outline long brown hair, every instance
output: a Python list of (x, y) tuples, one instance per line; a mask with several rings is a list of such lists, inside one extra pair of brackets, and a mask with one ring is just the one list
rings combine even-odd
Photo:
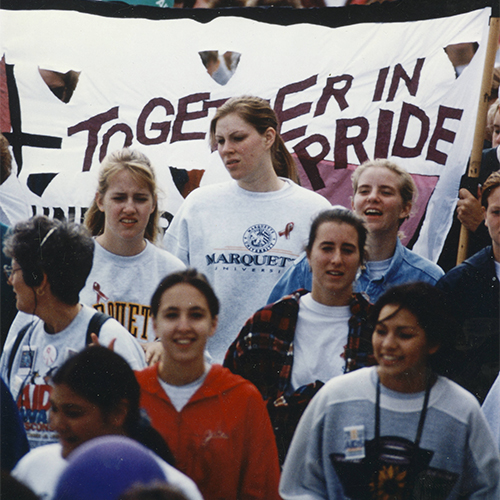
[[(145, 232), (144, 237), (154, 244), (157, 236), (159, 219), (159, 213), (157, 199), (157, 186), (156, 177), (151, 163), (147, 156), (136, 150), (124, 148), (107, 155), (102, 162), (99, 177), (97, 193), (102, 199), (109, 187), (111, 178), (117, 173), (124, 170), (128, 171), (138, 183), (145, 183), (150, 191), (155, 203), (155, 208), (150, 217)], [(93, 201), (86, 213), (84, 223), (94, 237), (104, 233), (105, 219), (105, 214), (99, 210), (95, 197)]]
[(288, 178), (297, 183), (299, 182), (296, 164), (278, 132), (279, 124), (276, 114), (267, 101), (261, 98), (253, 96), (232, 97), (218, 108), (215, 115), (210, 124), (210, 141), (213, 148), (216, 142), (215, 137), (215, 131), (218, 120), (233, 113), (237, 114), (240, 118), (251, 125), (262, 135), (270, 127), (276, 131), (276, 138), (271, 149), (271, 156), (273, 167), (277, 175), (281, 177)]

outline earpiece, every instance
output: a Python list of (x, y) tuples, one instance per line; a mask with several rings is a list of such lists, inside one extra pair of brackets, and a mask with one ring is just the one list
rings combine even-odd
[(43, 273), (41, 269), (24, 270), (23, 268), (23, 278), (27, 286), (31, 287), (35, 287), (40, 285), (42, 283), (43, 279)]

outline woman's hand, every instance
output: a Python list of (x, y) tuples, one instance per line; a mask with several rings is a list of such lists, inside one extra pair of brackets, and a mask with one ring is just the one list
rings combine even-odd
[(153, 365), (159, 361), (162, 355), (163, 351), (163, 346), (161, 342), (156, 341), (140, 344), (144, 350), (146, 359), (146, 363), (149, 365)]

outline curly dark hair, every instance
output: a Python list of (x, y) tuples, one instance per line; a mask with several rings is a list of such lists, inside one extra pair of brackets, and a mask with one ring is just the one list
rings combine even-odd
[(398, 306), (392, 316), (404, 308), (414, 315), (420, 325), (425, 332), (427, 342), (431, 345), (439, 345), (439, 350), (429, 358), (431, 366), (438, 373), (447, 374), (449, 357), (455, 347), (455, 343), (458, 336), (458, 323), (451, 313), (445, 293), (431, 284), (423, 282), (413, 282), (391, 287), (380, 296), (371, 310), (369, 318), (370, 323), (374, 328), (378, 321), (381, 310), (388, 305)]
[(94, 249), (94, 242), (88, 230), (81, 225), (49, 218), (45, 216), (37, 216), (16, 224), (5, 240), (3, 250), (5, 255), (16, 260), (22, 270), (24, 281), (28, 286), (35, 287), (41, 284), (45, 274), (53, 295), (62, 302), (69, 305), (74, 305), (78, 303), (80, 293), (92, 268)]

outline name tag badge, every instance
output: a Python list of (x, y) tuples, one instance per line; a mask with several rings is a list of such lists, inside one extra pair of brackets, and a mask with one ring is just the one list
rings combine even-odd
[(22, 349), (20, 363), (18, 373), (21, 376), (25, 376), (29, 374), (32, 370), (34, 366), (37, 348), (28, 346), (22, 346)]
[(365, 456), (365, 430), (363, 424), (358, 426), (352, 426), (344, 428), (345, 453), (345, 458), (348, 460), (363, 459)]

